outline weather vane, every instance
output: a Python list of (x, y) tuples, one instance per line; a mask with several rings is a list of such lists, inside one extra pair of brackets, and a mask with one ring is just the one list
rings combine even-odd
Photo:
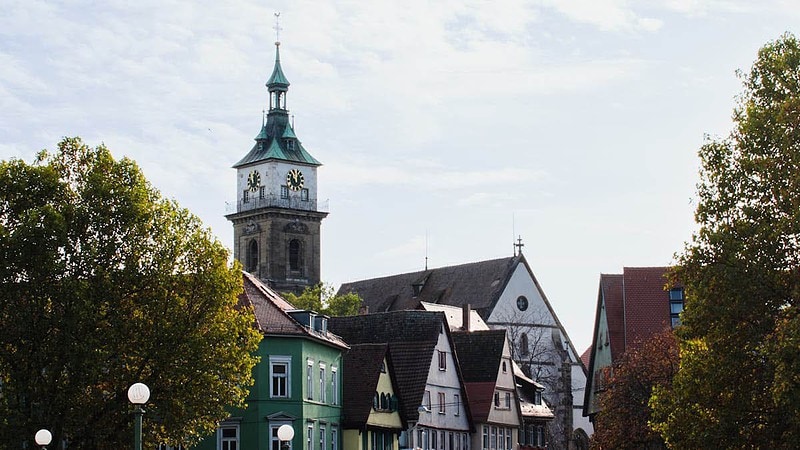
[(274, 13), (275, 19), (275, 24), (274, 28), (276, 32), (276, 45), (279, 45), (280, 41), (280, 32), (281, 28), (279, 23), (280, 13), (281, 12), (276, 12)]

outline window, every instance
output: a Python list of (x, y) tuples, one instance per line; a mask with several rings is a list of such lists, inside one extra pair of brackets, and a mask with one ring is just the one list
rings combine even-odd
[(446, 413), (445, 402), (445, 393), (443, 392), (439, 392), (438, 395), (439, 406), (438, 407), (438, 413), (440, 414), (444, 414)]
[(684, 292), (683, 288), (674, 288), (669, 290), (670, 310), (671, 326), (674, 328), (680, 325), (680, 314), (683, 310), (684, 306)]
[(454, 402), (455, 410), (454, 415), (459, 417), (460, 413), (460, 395), (458, 394), (454, 394), (454, 399), (453, 404)]
[(294, 142), (292, 139), (288, 139), (285, 141), (286, 143), (287, 150), (291, 150), (290, 151), (294, 149)]
[(337, 450), (338, 446), (338, 430), (336, 427), (332, 427), (331, 432), (331, 442), (330, 449), (333, 450)]
[(252, 239), (247, 246), (246, 269), (248, 272), (255, 273), (258, 267), (259, 253), (258, 244), (256, 240)]
[(488, 450), (489, 448), (489, 430), (487, 425), (483, 425), (483, 444), (482, 446), (483, 450)]
[(424, 394), (423, 402), (423, 406), (425, 406), (430, 413), (431, 409), (431, 398), (430, 391), (426, 390)]
[[(281, 445), (282, 443), (278, 437), (278, 430), (280, 426), (285, 424), (291, 426), (291, 422), (278, 423), (276, 422), (270, 422), (270, 429), (271, 441), (270, 450), (283, 450)], [(289, 443), (289, 450), (292, 446), (291, 440)]]
[(321, 450), (325, 450), (326, 448), (326, 427), (322, 422), (319, 426), (319, 445), (320, 443), (319, 449)]
[(504, 360), (503, 360), (501, 365), (502, 367), (502, 373), (507, 373), (507, 362)]
[(259, 189), (259, 197), (260, 199), (264, 199), (265, 197), (265, 186), (260, 186)]
[(320, 391), (319, 396), (319, 401), (324, 403), (327, 401), (326, 390), (326, 367), (320, 362), (319, 373), (319, 387)]
[(495, 427), (490, 427), (490, 449), (495, 450), (497, 449), (497, 428)]
[(511, 393), (507, 392), (505, 394), (505, 407), (506, 409), (510, 409), (511, 407)]
[(542, 403), (542, 392), (540, 391), (536, 391), (534, 395), (534, 404), (537, 405), (541, 405)]
[(308, 200), (309, 202), (309, 191), (307, 188), (303, 188), (302, 190), (301, 188), (301, 201), (307, 202)]
[(301, 242), (297, 239), (292, 239), (289, 243), (288, 254), (289, 252), (289, 271), (298, 274), (302, 273), (303, 267), (303, 262), (302, 247)]
[(512, 434), (511, 429), (506, 429), (505, 432), (505, 449), (508, 450), (512, 450)]
[(382, 373), (386, 373), (386, 364), (385, 360), (381, 362), (380, 367), (380, 372)]
[(218, 449), (223, 450), (239, 450), (239, 425), (222, 425), (218, 431)]
[(306, 387), (307, 393), (306, 398), (309, 400), (313, 400), (313, 360), (307, 360), (306, 379), (307, 383)]
[(519, 338), (519, 351), (522, 356), (528, 355), (529, 351), (529, 346), (528, 337), (526, 333), (522, 333)]
[(442, 371), (446, 371), (447, 365), (447, 356), (446, 352), (442, 351), (438, 351), (439, 370)]
[(282, 185), (280, 190), (281, 192), (281, 198), (284, 199), (288, 199), (289, 197), (289, 189), (287, 185)]
[(338, 405), (339, 390), (339, 386), (337, 373), (337, 367), (332, 367), (331, 372), (331, 404)]
[(244, 190), (243, 193), (243, 203), (248, 203), (249, 201), (249, 190)]
[(305, 447), (309, 450), (313, 449), (313, 430), (314, 432), (313, 422), (308, 422), (307, 427), (307, 447)]
[(270, 377), (271, 381), (270, 388), (270, 398), (287, 398), (291, 396), (290, 381), (290, 366), (291, 358), (289, 357), (275, 356), (270, 356)]
[(438, 449), (438, 431), (436, 430), (430, 430), (431, 438), (431, 448), (435, 450)]
[(500, 406), (500, 393), (496, 391), (495, 390), (494, 397), (494, 406), (497, 408), (501, 407)]

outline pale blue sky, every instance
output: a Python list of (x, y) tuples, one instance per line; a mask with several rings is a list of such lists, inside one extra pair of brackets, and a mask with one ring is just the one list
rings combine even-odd
[(727, 135), (735, 97), (742, 89), (734, 70), (748, 69), (762, 44), (800, 26), (800, 5), (795, 1), (701, 0), (643, 1), (606, 0), (327, 2), (301, 1), (73, 1), (0, 0), (0, 158), (31, 158), (38, 149), (54, 147), (61, 137), (79, 135), (92, 145), (103, 142), (117, 155), (136, 159), (153, 185), (199, 216), (229, 248), (233, 230), (222, 215), (236, 193), (233, 164), (251, 148), (267, 98), (265, 84), (274, 63), (274, 12), (281, 11), (282, 68), (291, 83), (288, 100), (298, 136), (310, 153), (322, 162), (319, 197), (330, 200), (330, 215), (323, 223), (323, 280), (334, 283), (423, 269), (426, 246), (431, 268), (512, 255), (512, 230), (523, 237), (526, 255), (545, 292), (580, 352), (590, 344), (599, 273), (621, 273), (623, 266), (667, 265), (691, 234), (697, 152), (705, 134)]

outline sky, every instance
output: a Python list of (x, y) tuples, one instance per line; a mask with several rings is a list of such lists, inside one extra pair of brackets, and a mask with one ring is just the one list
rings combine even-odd
[(319, 199), (328, 199), (330, 214), (322, 224), (322, 279), (330, 284), (420, 270), (435, 267), (512, 256), (514, 238), (522, 237), (524, 253), (553, 308), (579, 352), (590, 346), (600, 273), (622, 273), (623, 267), (668, 265), (691, 237), (699, 150), (706, 137), (725, 137), (732, 128), (731, 115), (742, 86), (736, 70), (748, 71), (761, 45), (800, 28), (800, 6), (795, 1), (701, 0), (368, 1), (87, 1), (0, 0), (0, 159), (21, 158), (29, 162), (40, 149), (54, 149), (63, 136), (79, 136), (92, 146), (104, 143), (116, 157), (134, 158), (154, 187), (197, 215), (229, 249), (234, 232), (223, 214), (236, 197), (235, 163), (251, 149), (268, 100), (265, 84), (274, 66), (275, 12), (280, 12), (281, 63), (289, 82), (288, 103), (302, 145), (323, 164), (319, 171)]

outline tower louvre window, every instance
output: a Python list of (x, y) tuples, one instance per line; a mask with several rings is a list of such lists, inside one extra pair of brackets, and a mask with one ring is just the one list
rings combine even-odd
[(289, 190), (288, 186), (284, 185), (282, 185), (281, 188), (281, 198), (284, 199), (288, 199), (289, 197)]
[(259, 252), (257, 240), (253, 239), (249, 243), (247, 248), (246, 269), (247, 271), (252, 273), (256, 271), (258, 267), (259, 257)]
[(301, 275), (303, 270), (303, 259), (302, 246), (301, 242), (297, 239), (292, 239), (289, 243), (288, 254), (289, 252), (289, 271), (294, 274)]

